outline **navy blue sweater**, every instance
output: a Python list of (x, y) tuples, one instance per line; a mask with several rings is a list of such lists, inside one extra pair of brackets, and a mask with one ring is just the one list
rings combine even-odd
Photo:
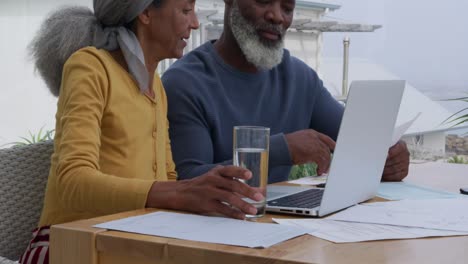
[(253, 73), (242, 72), (225, 63), (215, 50), (212, 42), (207, 42), (177, 61), (162, 77), (168, 100), (168, 114), (172, 151), (179, 179), (193, 178), (202, 174), (219, 164), (225, 165), (232, 164), (233, 126), (242, 125), (270, 126), (269, 183), (287, 180), (292, 163), (291, 158), (284, 135), (299, 130), (311, 128), (328, 135), (336, 140), (343, 112), (343, 108), (329, 93), (323, 86), (321, 81), (313, 70), (300, 60), (292, 56), (285, 50), (282, 62), (272, 70)]

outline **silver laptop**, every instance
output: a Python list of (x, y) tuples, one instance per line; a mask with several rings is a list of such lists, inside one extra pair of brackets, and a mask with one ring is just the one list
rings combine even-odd
[(320, 217), (373, 198), (377, 191), (380, 182), (389, 148), (391, 144), (394, 129), (406, 81), (396, 80), (389, 81), (354, 81), (351, 85), (334, 152), (325, 188), (319, 188), (288, 186), (280, 186), (270, 185), (267, 189), (267, 211), (272, 212), (293, 214)]

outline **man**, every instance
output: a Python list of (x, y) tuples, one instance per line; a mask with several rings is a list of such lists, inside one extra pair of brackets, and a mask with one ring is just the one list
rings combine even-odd
[[(164, 74), (162, 79), (168, 96), (168, 114), (173, 152), (179, 179), (186, 179), (200, 175), (219, 164), (232, 164), (232, 145), (233, 125), (254, 125), (270, 127), (271, 131), (269, 162), (269, 183), (287, 180), (292, 165), (313, 162), (317, 162), (319, 175), (328, 171), (343, 112), (343, 108), (323, 86), (322, 82), (313, 70), (283, 48), (285, 34), (292, 21), (296, 0), (225, 0), (224, 31), (218, 40), (207, 42), (178, 61)], [(389, 154), (382, 179), (397, 181), (403, 179), (408, 174), (409, 154), (405, 144), (401, 141), (389, 150)]]

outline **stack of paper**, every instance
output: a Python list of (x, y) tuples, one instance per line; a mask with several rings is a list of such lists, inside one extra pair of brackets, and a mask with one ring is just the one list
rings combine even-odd
[(275, 224), (258, 223), (225, 218), (163, 212), (157, 212), (149, 214), (117, 220), (97, 225), (95, 227), (114, 230), (150, 235), (182, 239), (205, 242), (241, 246), (255, 248), (265, 248), (281, 242), (308, 233), (302, 228), (283, 226)]
[(407, 200), (387, 202), (373, 203), (357, 205), (336, 214), (327, 219), (353, 222), (383, 224), (401, 226), (454, 231), (468, 232), (468, 199), (433, 199), (429, 200)]
[(337, 243), (357, 242), (374, 240), (397, 239), (443, 236), (449, 236), (468, 235), (468, 199), (432, 199), (430, 200), (410, 200), (376, 203), (357, 205), (345, 210), (325, 219), (274, 219), (275, 222), (285, 225), (307, 228), (309, 234)]
[(468, 232), (461, 232), (408, 227), (397, 226), (378, 224), (338, 221), (323, 219), (272, 219), (276, 222), (283, 225), (294, 226), (309, 229), (308, 234), (336, 243), (345, 243), (394, 239), (404, 239), (428, 237), (468, 235)]
[[(456, 198), (467, 198), (466, 196), (461, 194), (438, 190), (426, 187), (404, 182), (381, 182), (377, 192), (377, 196), (381, 197), (388, 200), (395, 200), (418, 199), (416, 200), (425, 199), (440, 199), (445, 198), (449, 199)], [(305, 185), (315, 185), (327, 182), (326, 181), (326, 176), (309, 176), (288, 182), (291, 183)]]

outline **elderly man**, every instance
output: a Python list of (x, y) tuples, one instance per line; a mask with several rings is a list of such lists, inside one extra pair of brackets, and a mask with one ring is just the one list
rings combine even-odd
[[(328, 93), (315, 71), (284, 49), (284, 39), (286, 32), (292, 21), (295, 4), (295, 0), (225, 0), (224, 31), (218, 40), (209, 41), (179, 60), (166, 72), (162, 78), (168, 99), (168, 114), (173, 152), (179, 179), (186, 179), (200, 175), (219, 164), (232, 164), (232, 131), (234, 125), (254, 125), (271, 127), (271, 134), (269, 159), (269, 183), (287, 180), (292, 165), (313, 162), (318, 163), (318, 175), (328, 170), (344, 108)], [(405, 144), (401, 142), (390, 148), (382, 180), (399, 181), (408, 174), (409, 154)]]

